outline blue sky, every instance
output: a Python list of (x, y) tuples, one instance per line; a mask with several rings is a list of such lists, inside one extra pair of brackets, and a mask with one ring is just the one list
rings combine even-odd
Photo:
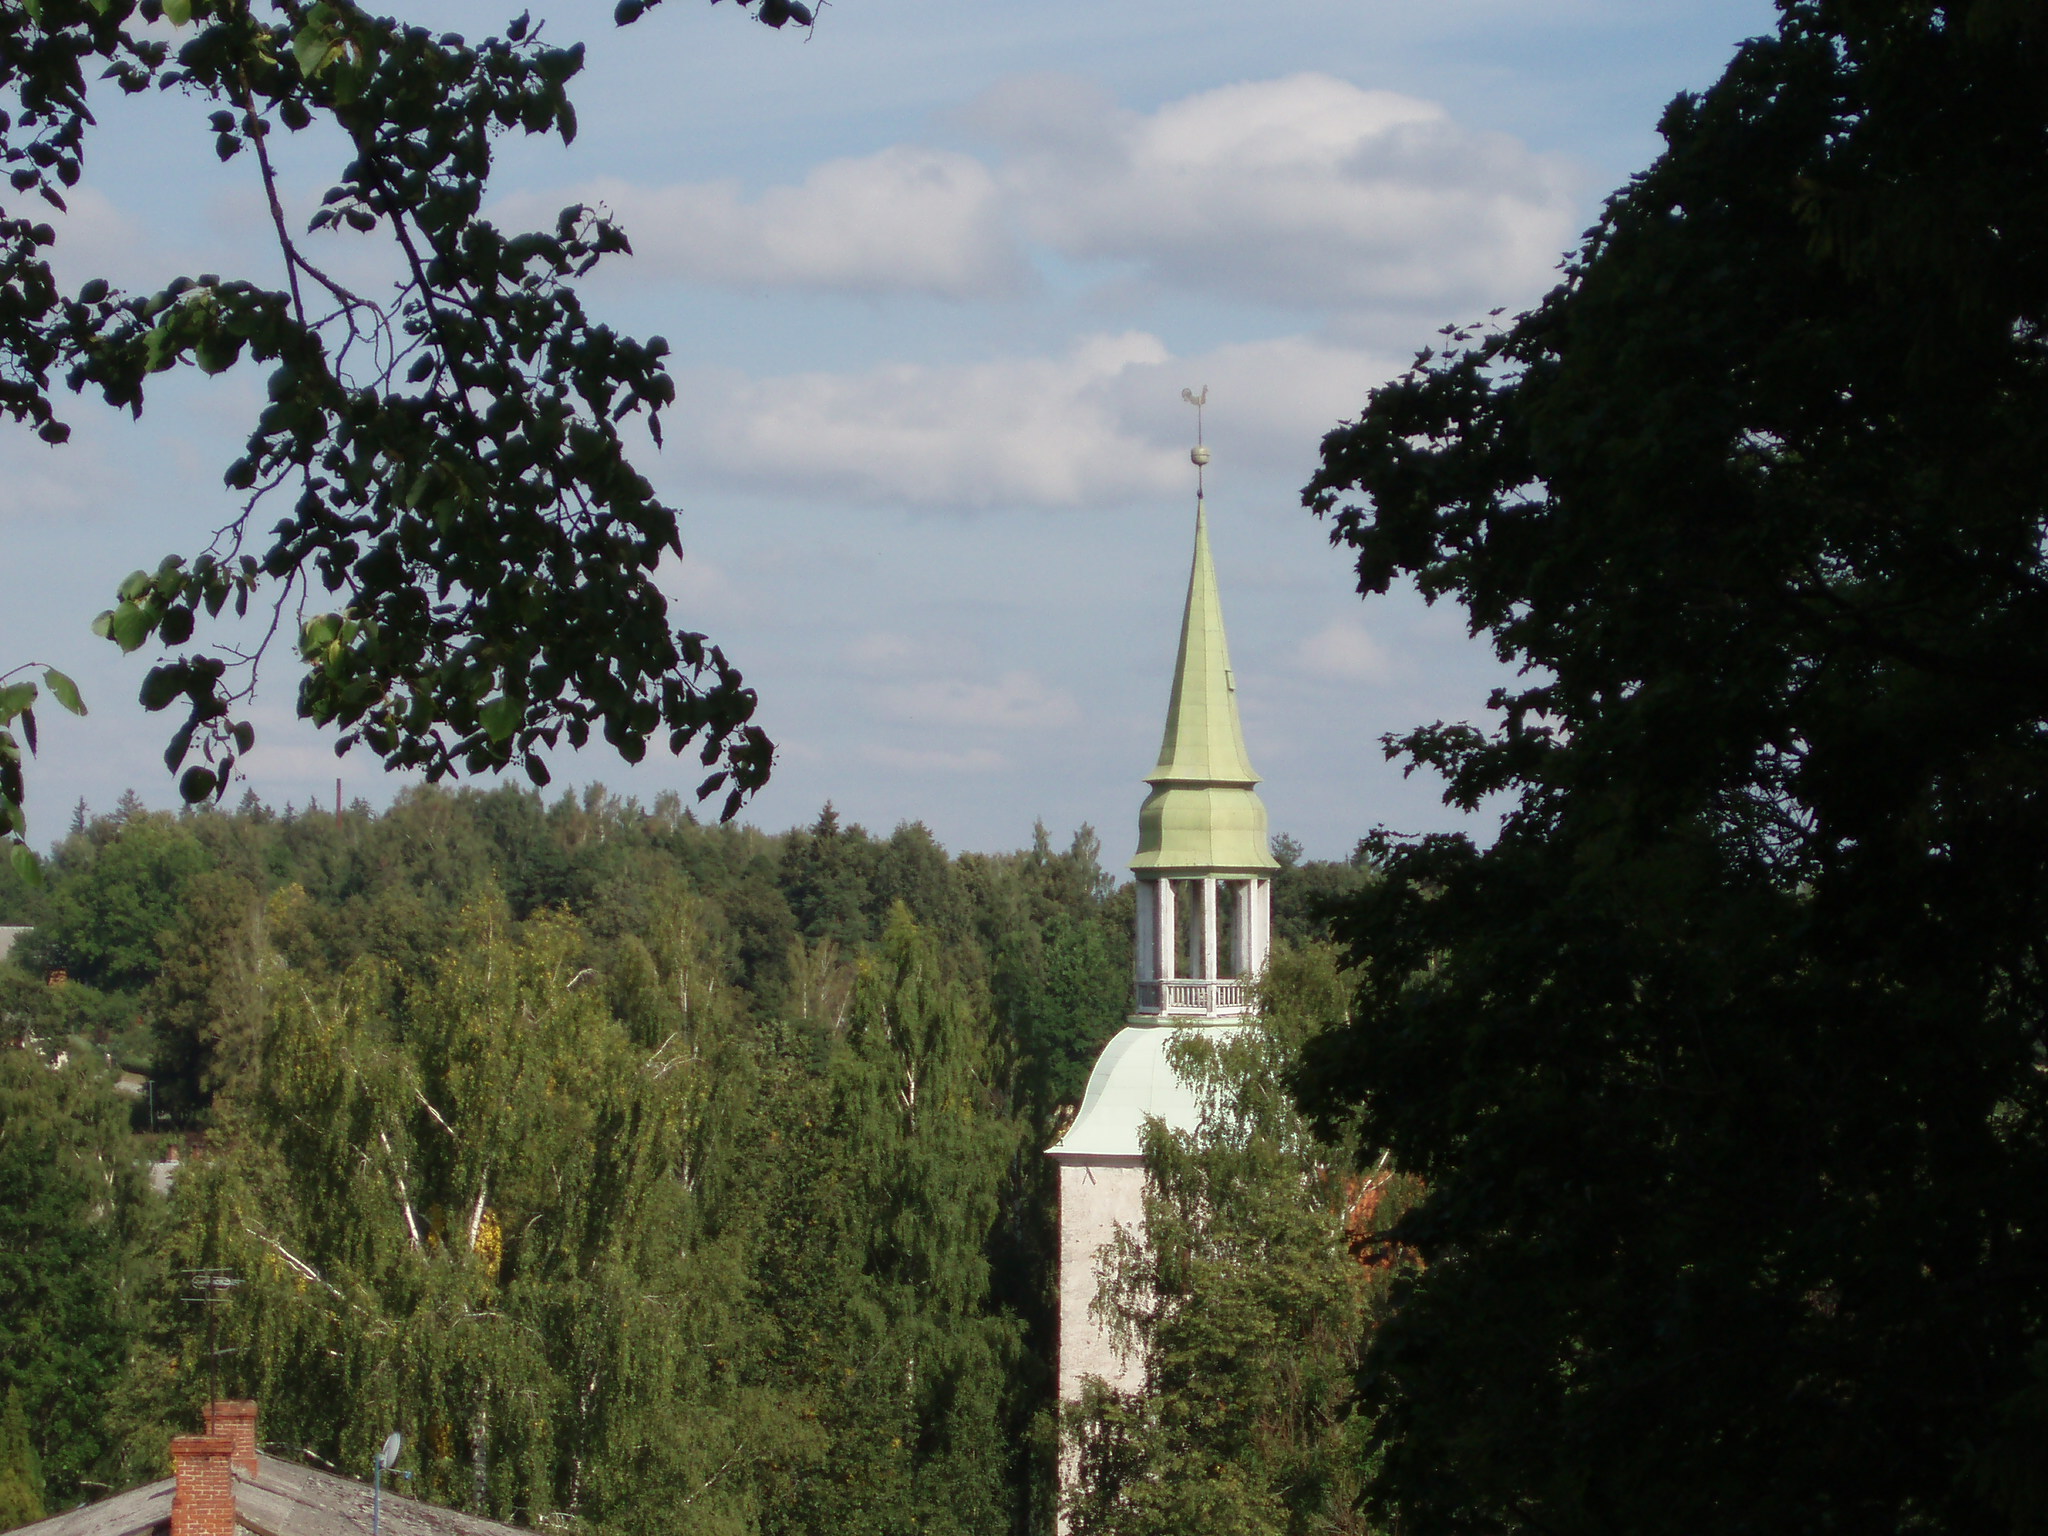
[[(1655, 155), (1657, 113), (1675, 91), (1711, 84), (1737, 42), (1772, 25), (1771, 7), (1749, 0), (1440, 0), (1430, 5), (1296, 0), (833, 0), (813, 33), (771, 32), (727, 6), (671, 0), (625, 32), (582, 3), (533, 6), (553, 38), (588, 42), (577, 143), (507, 142), (496, 216), (543, 223), (566, 201), (601, 200), (624, 222), (638, 254), (589, 280), (588, 303), (622, 329), (668, 336), (681, 395), (662, 451), (642, 443), (642, 465), (684, 516), (686, 559), (662, 573), (678, 622), (713, 634), (762, 693), (760, 720), (782, 747), (776, 780), (745, 815), (772, 828), (810, 819), (824, 799), (877, 830), (919, 818), (954, 849), (1017, 847), (1040, 817), (1059, 837), (1088, 820), (1120, 861), (1159, 737), (1192, 531), (1191, 416), (1178, 391), (1208, 384), (1212, 527), (1249, 741), (1276, 828), (1333, 857), (1376, 823), (1410, 830), (1455, 825), (1431, 784), (1382, 761), (1380, 735), (1434, 718), (1477, 718), (1501, 671), (1452, 611), (1354, 596), (1347, 563), (1297, 501), (1321, 435), (1447, 323), (1533, 302), (1604, 195)], [(169, 804), (159, 757), (169, 726), (133, 703), (148, 654), (122, 659), (86, 630), (126, 570), (201, 546), (229, 509), (219, 485), (262, 386), (249, 369), (166, 387), (138, 424), (73, 401), (74, 444), (53, 451), (0, 424), (0, 668), (32, 657), (72, 671), (94, 709), (88, 721), (48, 718), (28, 786), (38, 842), (58, 834), (78, 797), (104, 809), (126, 787)], [(277, 280), (252, 164), (213, 162), (202, 103), (172, 96), (105, 111), (60, 255), (70, 282), (100, 270), (138, 288), (201, 270)], [(398, 783), (291, 719), (295, 679), (283, 653), (267, 669), (249, 783), (273, 804), (344, 793), (382, 803)], [(557, 785), (595, 780), (643, 798), (694, 782), (689, 764), (622, 762), (595, 748), (555, 762)], [(306, 140), (285, 157), (300, 218), (339, 165), (333, 144)], [(427, 24), (477, 34), (503, 26), (505, 6), (419, 5)], [(326, 259), (374, 280), (373, 250), (338, 236)]]

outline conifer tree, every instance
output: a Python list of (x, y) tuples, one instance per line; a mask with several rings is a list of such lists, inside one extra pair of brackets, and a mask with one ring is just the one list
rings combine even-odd
[(40, 1462), (33, 1445), (19, 1387), (9, 1386), (4, 1411), (0, 1413), (0, 1530), (8, 1530), (43, 1518), (45, 1513), (43, 1481)]
[(987, 1246), (1018, 1131), (994, 1107), (987, 1016), (942, 969), (937, 947), (899, 904), (876, 954), (859, 967), (847, 1031), (815, 1118), (825, 1135), (808, 1139), (794, 1196), (805, 1208), (787, 1226), (799, 1245), (779, 1261), (791, 1283), (803, 1286), (782, 1310), (797, 1346), (790, 1377), (815, 1398), (829, 1445), (823, 1460), (776, 1501), (775, 1531), (984, 1533), (1004, 1526), (1013, 1453), (1003, 1434), (1019, 1340), (1017, 1325), (992, 1305)]
[(191, 878), (175, 917), (157, 941), (162, 959), (142, 1001), (155, 1039), (153, 1070), (158, 1107), (174, 1115), (203, 1113), (216, 1095), (246, 1084), (254, 1072), (262, 1017), (261, 974), (267, 949), (262, 930), (264, 904), (255, 887), (241, 876), (225, 870), (209, 870)]

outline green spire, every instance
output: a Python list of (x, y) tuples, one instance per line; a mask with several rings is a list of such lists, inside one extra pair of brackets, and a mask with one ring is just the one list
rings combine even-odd
[(1140, 845), (1132, 869), (1168, 871), (1266, 870), (1277, 867), (1268, 847), (1266, 810), (1252, 788), (1260, 779), (1250, 765), (1239, 715), (1203, 501), (1198, 498), (1194, 556), (1165, 731), (1157, 764), (1146, 780), (1156, 786), (1140, 813)]
[(1233, 784), (1249, 787), (1260, 779), (1250, 766), (1240, 723), (1216, 577), (1206, 527), (1205, 503), (1198, 499), (1194, 555), (1166, 726), (1157, 765), (1147, 780), (1152, 783)]

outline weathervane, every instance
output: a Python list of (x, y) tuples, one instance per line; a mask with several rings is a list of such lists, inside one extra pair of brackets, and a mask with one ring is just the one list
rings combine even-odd
[(1210, 459), (1210, 454), (1203, 442), (1203, 412), (1208, 396), (1208, 387), (1205, 383), (1199, 394), (1188, 388), (1182, 388), (1183, 400), (1195, 407), (1197, 414), (1197, 443), (1191, 452), (1190, 457), (1198, 472), (1198, 501), (1204, 497), (1204, 468)]

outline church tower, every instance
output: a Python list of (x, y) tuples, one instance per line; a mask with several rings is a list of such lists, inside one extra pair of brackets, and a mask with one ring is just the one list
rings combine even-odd
[(1130, 866), (1137, 878), (1137, 977), (1135, 1022), (1203, 1021), (1242, 1016), (1247, 1006), (1245, 982), (1261, 970), (1270, 947), (1271, 875), (1278, 866), (1270, 851), (1268, 821), (1244, 741), (1207, 530), (1205, 500), (1198, 494), (1193, 561), (1164, 736), (1157, 764), (1146, 780), (1154, 786), (1139, 811), (1139, 848)]
[[(1197, 1127), (1200, 1105), (1166, 1058), (1167, 1043), (1183, 1028), (1235, 1034), (1248, 1011), (1248, 985), (1263, 969), (1270, 948), (1271, 876), (1278, 866), (1270, 853), (1267, 818), (1243, 736), (1199, 477), (1210, 453), (1199, 445), (1191, 456), (1199, 471), (1193, 558), (1163, 740), (1139, 816), (1138, 849), (1131, 863), (1138, 893), (1134, 1011), (1097, 1060), (1075, 1121), (1047, 1155), (1058, 1164), (1060, 1192), (1058, 1391), (1062, 1404), (1077, 1402), (1088, 1376), (1126, 1391), (1142, 1385), (1141, 1362), (1121, 1357), (1091, 1310), (1101, 1279), (1097, 1256), (1119, 1228), (1142, 1232), (1144, 1180), (1141, 1138), (1147, 1116), (1183, 1131)], [(1072, 1466), (1064, 1452), (1060, 1463), (1063, 1496)]]

